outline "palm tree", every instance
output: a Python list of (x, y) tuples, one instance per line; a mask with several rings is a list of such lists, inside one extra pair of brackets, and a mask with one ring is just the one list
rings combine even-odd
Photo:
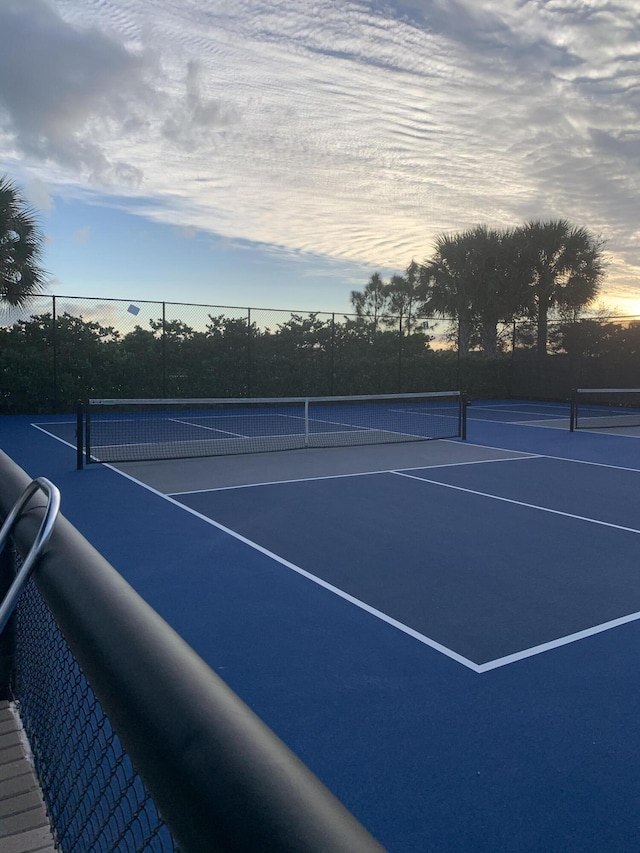
[(529, 300), (530, 308), (537, 318), (537, 352), (546, 355), (548, 335), (548, 315), (552, 306), (576, 309), (589, 304), (597, 294), (604, 276), (604, 262), (602, 252), (602, 243), (594, 238), (585, 228), (572, 226), (567, 220), (531, 221), (516, 231), (522, 250), (522, 260), (528, 280), (530, 295)]
[(473, 300), (478, 323), (482, 347), (485, 356), (494, 357), (498, 354), (498, 324), (511, 323), (527, 306), (528, 292), (526, 276), (523, 276), (520, 242), (513, 229), (497, 230), (481, 225), (468, 232), (467, 239), (472, 244), (475, 280)]
[(46, 273), (39, 265), (44, 246), (44, 235), (37, 223), (35, 213), (28, 205), (15, 184), (6, 176), (0, 176), (0, 306), (22, 307), (44, 290), (46, 283)]
[(463, 356), (467, 355), (471, 344), (471, 336), (475, 314), (473, 292), (475, 279), (470, 258), (470, 248), (465, 235), (450, 235), (444, 234), (436, 237), (433, 256), (421, 267), (420, 276), (422, 295), (424, 300), (421, 311), (426, 317), (435, 315), (447, 318), (456, 318), (458, 322), (458, 353)]
[(424, 298), (423, 313), (458, 318), (458, 350), (461, 356), (468, 355), (473, 331), (478, 329), (484, 356), (495, 357), (498, 351), (498, 323), (511, 321), (526, 304), (526, 289), (523, 285), (519, 261), (519, 246), (514, 240), (512, 231), (500, 231), (480, 225), (453, 236), (442, 235), (436, 239), (434, 256), (422, 267), (421, 276)]

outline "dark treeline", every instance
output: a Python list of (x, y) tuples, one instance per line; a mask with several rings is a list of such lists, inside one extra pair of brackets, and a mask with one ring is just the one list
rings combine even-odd
[(462, 379), (487, 396), (506, 392), (506, 367), (475, 356), (462, 365), (455, 351), (432, 348), (433, 338), (422, 324), (411, 329), (355, 318), (294, 314), (271, 330), (248, 320), (211, 314), (203, 331), (196, 330), (180, 320), (151, 320), (148, 329), (137, 326), (125, 335), (113, 327), (65, 313), (54, 317), (49, 311), (0, 329), (1, 410), (5, 413), (71, 411), (76, 400), (92, 397), (186, 397), (309, 396), (422, 391), (459, 388)]
[[(0, 410), (4, 413), (39, 413), (71, 411), (77, 399), (93, 397), (191, 397), (310, 396), (462, 389), (474, 397), (507, 397), (511, 391), (513, 356), (533, 358), (532, 372), (542, 376), (536, 349), (537, 329), (534, 321), (524, 321), (503, 327), (499, 354), (489, 359), (480, 348), (465, 355), (429, 334), (433, 324), (406, 318), (293, 314), (270, 329), (251, 320), (211, 313), (203, 330), (197, 330), (180, 319), (148, 321), (149, 329), (138, 325), (127, 333), (78, 316), (45, 312), (0, 328)], [(568, 318), (548, 325), (549, 362), (569, 359), (572, 365), (596, 359), (635, 362), (640, 348), (640, 323)], [(455, 341), (457, 324), (451, 323), (449, 337)]]

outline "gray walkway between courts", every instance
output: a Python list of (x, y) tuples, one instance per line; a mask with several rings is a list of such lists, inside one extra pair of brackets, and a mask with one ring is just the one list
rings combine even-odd
[(56, 849), (39, 784), (27, 756), (18, 719), (7, 701), (0, 701), (0, 850), (4, 853), (48, 853)]
[[(354, 447), (314, 448), (231, 456), (196, 458), (149, 462), (130, 462), (112, 466), (124, 473), (160, 492), (165, 494), (275, 482), (396, 470), (526, 457), (531, 454), (473, 446), (460, 441), (435, 440), (427, 441)], [(100, 467), (92, 464), (88, 469)]]

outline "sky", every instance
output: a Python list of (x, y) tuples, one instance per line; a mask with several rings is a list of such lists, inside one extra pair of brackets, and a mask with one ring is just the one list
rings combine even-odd
[(350, 291), (364, 287), (374, 271), (386, 278), (430, 257), (436, 236), (484, 224), (502, 229), (531, 220), (565, 218), (605, 241), (607, 272), (600, 299), (613, 313), (640, 314), (640, 0), (206, 0), (0, 0), (0, 173), (14, 178), (37, 211), (46, 239), (44, 265), (50, 276), (50, 294), (341, 312), (348, 311)]

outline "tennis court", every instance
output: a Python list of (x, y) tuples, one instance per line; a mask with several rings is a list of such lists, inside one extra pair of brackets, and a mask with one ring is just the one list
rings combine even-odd
[[(637, 509), (640, 486), (640, 446), (636, 427), (569, 432), (570, 405), (521, 401), (476, 401), (468, 409), (467, 437), (344, 446), (307, 446), (269, 452), (93, 465), (77, 471), (73, 418), (5, 418), (1, 447), (31, 474), (49, 477), (62, 490), (62, 512), (327, 785), (386, 848), (394, 853), (426, 851), (550, 851), (629, 850), (638, 847), (639, 762), (640, 526)], [(132, 444), (127, 426), (113, 446)]]

